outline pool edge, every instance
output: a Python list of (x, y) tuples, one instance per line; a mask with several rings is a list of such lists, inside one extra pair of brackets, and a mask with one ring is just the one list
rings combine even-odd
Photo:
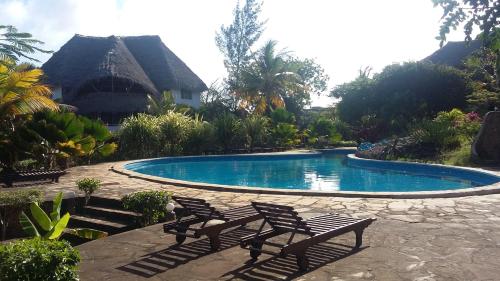
[[(128, 164), (153, 159), (142, 159), (123, 162), (111, 167), (111, 171), (130, 177), (157, 183), (166, 184), (181, 187), (192, 188), (206, 190), (227, 192), (260, 194), (283, 195), (310, 196), (336, 197), (367, 198), (409, 199), (440, 198), (446, 198), (472, 196), (492, 194), (496, 194), (500, 193), (500, 182), (479, 187), (452, 190), (430, 191), (406, 192), (371, 192), (337, 191), (290, 190), (289, 189), (269, 188), (238, 186), (224, 185), (194, 182), (178, 180), (143, 174), (126, 169), (124, 166)], [(464, 167), (460, 167), (437, 164), (425, 164), (413, 162), (396, 161), (376, 160), (359, 158), (353, 155), (347, 157), (354, 157), (358, 160), (365, 161), (374, 161), (391, 162), (414, 165), (426, 165), (443, 167), (455, 169), (473, 171), (493, 175), (499, 177), (497, 173), (480, 168)], [(287, 152), (279, 154), (302, 154), (319, 153), (314, 151), (308, 152)], [(348, 148), (342, 148), (337, 151), (348, 150)], [(257, 154), (245, 154), (248, 155), (259, 155)]]

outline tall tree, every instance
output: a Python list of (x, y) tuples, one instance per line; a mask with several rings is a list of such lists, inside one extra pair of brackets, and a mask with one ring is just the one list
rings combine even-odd
[(215, 40), (218, 47), (225, 57), (224, 63), (228, 73), (228, 77), (227, 82), (232, 90), (236, 89), (240, 87), (241, 75), (242, 69), (247, 66), (252, 56), (252, 47), (260, 37), (264, 29), (265, 21), (261, 21), (259, 17), (261, 10), (262, 3), (258, 0), (246, 0), (245, 5), (241, 9), (239, 0), (233, 12), (233, 22), (227, 27), (223, 25), (217, 33)]
[[(499, 18), (500, 14), (500, 1), (496, 0), (432, 0), (435, 6), (440, 6), (443, 10), (443, 15), (441, 19), (441, 25), (438, 38), (441, 45), (446, 41), (446, 36), (452, 29), (456, 29), (460, 24), (464, 24), (464, 32), (466, 41), (472, 40), (472, 34), (476, 25), (481, 33), (480, 37), (483, 41), (484, 45), (492, 50), (496, 55), (496, 67), (497, 77), (500, 72), (500, 22)], [(499, 78), (496, 85), (500, 86), (500, 80)]]
[(240, 93), (243, 102), (243, 106), (258, 113), (268, 112), (273, 108), (284, 107), (284, 97), (304, 90), (304, 86), (302, 78), (298, 73), (298, 69), (295, 64), (288, 63), (288, 57), (286, 53), (282, 51), (276, 51), (276, 46), (277, 42), (271, 40), (266, 43), (257, 53), (255, 60), (246, 68), (242, 71), (242, 83), (243, 87)]
[(51, 53), (51, 52), (36, 46), (44, 44), (41, 40), (33, 39), (30, 33), (23, 32), (19, 32), (14, 26), (6, 25), (0, 25), (0, 62), (8, 60), (18, 61), (19, 58), (24, 58), (38, 62), (39, 61), (30, 55), (37, 52), (46, 53)]

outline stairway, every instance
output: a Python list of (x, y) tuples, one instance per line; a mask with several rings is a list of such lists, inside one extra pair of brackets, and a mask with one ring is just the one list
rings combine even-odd
[(119, 200), (93, 196), (86, 207), (78, 208), (77, 214), (72, 214), (70, 219), (69, 226), (73, 228), (90, 228), (108, 232), (109, 235), (120, 233), (126, 231), (131, 230), (137, 227), (136, 222), (136, 218), (141, 216), (141, 214), (124, 210), (121, 201)]

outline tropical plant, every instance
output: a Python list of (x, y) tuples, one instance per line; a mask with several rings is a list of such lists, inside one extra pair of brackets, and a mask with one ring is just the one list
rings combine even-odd
[(271, 118), (273, 124), (285, 123), (294, 124), (296, 121), (294, 114), (288, 111), (284, 108), (277, 108), (273, 110), (272, 110), (270, 114), (270, 118)]
[(256, 144), (257, 145), (264, 143), (264, 142), (268, 136), (269, 128), (269, 119), (265, 117), (258, 115), (252, 115), (242, 121), (242, 128), (244, 135), (245, 133), (247, 143), (250, 151), (252, 151)]
[(237, 137), (241, 126), (240, 121), (233, 115), (229, 113), (226, 113), (218, 117), (214, 122), (216, 139), (219, 144), (221, 144), (225, 152), (229, 151), (234, 141)]
[(87, 205), (90, 198), (92, 194), (100, 188), (101, 182), (99, 179), (93, 178), (83, 178), (76, 181), (76, 184), (79, 190), (84, 192), (85, 194), (85, 203), (84, 201), (85, 206)]
[(287, 63), (287, 54), (282, 51), (276, 51), (276, 46), (277, 42), (270, 40), (257, 52), (255, 61), (254, 61), (242, 71), (242, 88), (238, 90), (237, 94), (242, 98), (242, 106), (257, 113), (269, 112), (272, 108), (284, 107), (284, 96), (303, 90), (304, 86), (301, 76), (297, 74), (298, 70), (295, 65)]
[(119, 152), (121, 156), (127, 159), (159, 157), (162, 146), (161, 135), (160, 133), (160, 122), (157, 117), (142, 113), (137, 115), (126, 118), (122, 123), (118, 132), (119, 144)]
[(80, 256), (77, 250), (71, 247), (69, 243), (65, 241), (51, 241), (38, 238), (30, 239), (16, 240), (12, 242), (4, 244), (0, 244), (0, 280), (5, 281), (32, 280), (57, 281), (78, 281), (78, 264), (80, 261)]
[(171, 200), (171, 193), (164, 191), (143, 191), (132, 193), (127, 195), (122, 198), (122, 202), (125, 209), (139, 213), (143, 214), (138, 222), (141, 226), (145, 226), (154, 224), (165, 218), (169, 213), (167, 209), (167, 205)]
[(23, 64), (17, 65), (12, 61), (3, 61), (0, 65), (0, 121), (4, 121), (12, 119), (20, 115), (30, 114), (47, 109), (56, 111), (59, 109), (58, 104), (54, 102), (51, 98), (52, 93), (48, 86), (40, 83), (40, 79), (43, 75), (43, 71), (28, 64)]
[(292, 146), (300, 143), (300, 140), (298, 134), (298, 130), (295, 125), (291, 124), (283, 123), (278, 123), (272, 130), (272, 135), (275, 142), (278, 146), (286, 147), (290, 147)]
[(411, 62), (407, 63), (391, 65), (386, 67), (383, 71), (372, 78), (360, 77), (353, 81), (336, 87), (331, 93), (333, 97), (342, 99), (336, 106), (336, 111), (340, 119), (354, 126), (359, 126), (363, 116), (372, 116), (384, 131), (379, 131), (380, 137), (385, 137), (406, 132), (409, 126), (417, 120), (433, 118), (439, 111), (446, 111), (456, 108), (463, 109), (466, 105), (466, 98), (472, 91), (470, 84), (462, 72), (454, 68), (445, 66), (419, 62)]
[(148, 103), (147, 108), (149, 113), (153, 115), (160, 115), (168, 113), (169, 111), (173, 111), (176, 109), (175, 100), (173, 96), (171, 91), (164, 91), (159, 99), (152, 95), (147, 95)]
[(325, 138), (329, 143), (335, 144), (342, 140), (342, 135), (336, 131), (335, 123), (333, 120), (323, 117), (319, 117), (311, 124), (310, 129), (311, 134), (310, 135), (320, 140)]
[(194, 154), (199, 154), (211, 148), (214, 144), (215, 138), (214, 131), (214, 127), (209, 123), (203, 120), (203, 119), (200, 115), (196, 114), (192, 121), (190, 126), (188, 129), (188, 135), (184, 146), (183, 151)]
[(185, 114), (172, 111), (170, 111), (165, 114), (159, 117), (159, 126), (161, 134), (162, 141), (164, 144), (164, 148), (165, 152), (169, 155), (175, 155), (181, 152), (185, 141), (187, 140), (188, 135), (188, 131), (192, 124), (192, 119)]
[(36, 46), (44, 44), (43, 42), (38, 40), (34, 39), (30, 33), (20, 32), (13, 26), (9, 25), (0, 25), (0, 63), (10, 60), (16, 61), (20, 58), (24, 58), (38, 62), (39, 61), (30, 55), (37, 52), (46, 53), (52, 53)]
[(219, 49), (224, 56), (224, 64), (229, 75), (227, 81), (231, 91), (241, 88), (241, 77), (242, 71), (249, 63), (252, 57), (252, 47), (259, 39), (264, 29), (265, 21), (259, 20), (262, 3), (258, 0), (246, 0), (244, 5), (241, 9), (238, 1), (233, 13), (233, 22), (227, 27), (221, 26), (220, 30), (216, 35), (215, 41)]
[(84, 228), (70, 229), (66, 228), (70, 218), (70, 214), (68, 212), (61, 217), (60, 215), (63, 196), (63, 192), (59, 192), (54, 199), (52, 210), (49, 216), (40, 206), (38, 202), (34, 202), (30, 203), (29, 207), (31, 215), (35, 222), (34, 224), (31, 219), (23, 211), (19, 217), (19, 221), (25, 233), (31, 237), (37, 237), (48, 240), (58, 240), (64, 232), (80, 237), (88, 239), (96, 239), (106, 237), (108, 233), (92, 229)]
[(58, 112), (44, 111), (34, 115), (32, 120), (28, 123), (28, 127), (33, 131), (37, 133), (37, 145), (34, 147), (39, 149), (37, 155), (47, 162), (47, 167), (55, 167), (56, 160), (83, 157), (89, 160), (96, 154), (105, 157), (115, 152), (117, 146), (114, 142), (109, 142), (111, 135), (108, 128), (99, 120), (92, 120), (82, 116), (79, 116), (71, 112)]
[(39, 189), (29, 189), (25, 190), (18, 190), (0, 191), (0, 225), (1, 233), (0, 240), (6, 240), (7, 229), (12, 222), (18, 218), (22, 210), (27, 207), (30, 203), (35, 202), (41, 202), (43, 198), (43, 192)]

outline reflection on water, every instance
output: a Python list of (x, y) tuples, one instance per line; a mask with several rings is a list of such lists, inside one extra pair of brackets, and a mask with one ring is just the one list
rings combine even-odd
[(192, 161), (158, 163), (134, 167), (134, 171), (151, 175), (175, 179), (216, 184), (294, 189), (305, 189), (325, 191), (421, 191), (455, 189), (472, 187), (478, 185), (470, 180), (452, 177), (425, 176), (403, 171), (381, 170), (373, 170), (348, 166), (343, 163), (345, 155), (334, 154), (330, 155), (326, 154), (320, 157), (281, 159), (275, 159), (267, 157), (246, 159), (243, 157), (236, 160), (220, 159), (208, 159)]

